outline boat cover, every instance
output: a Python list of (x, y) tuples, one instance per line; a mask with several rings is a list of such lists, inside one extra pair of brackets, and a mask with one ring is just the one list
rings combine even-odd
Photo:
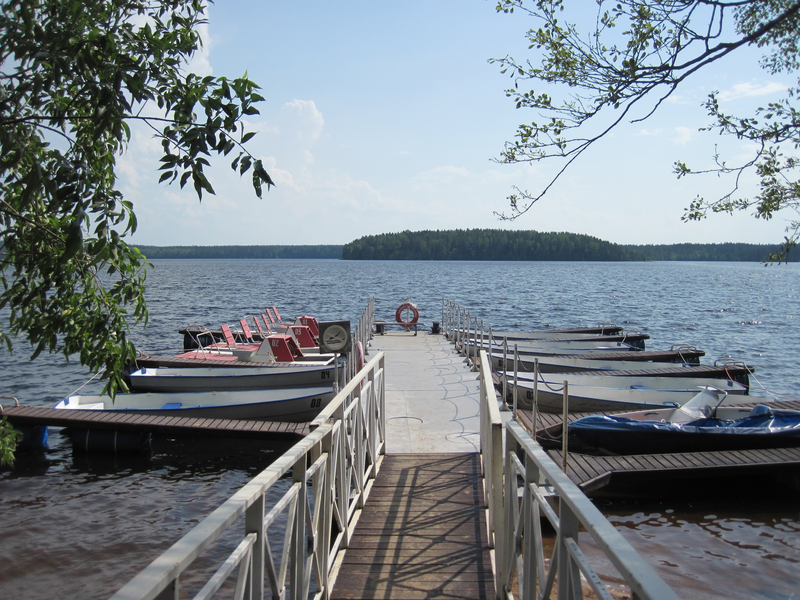
[(569, 425), (569, 443), (576, 450), (593, 448), (609, 453), (622, 455), (776, 448), (800, 446), (800, 411), (771, 410), (763, 405), (759, 405), (745, 418), (734, 420), (703, 418), (684, 423), (675, 423), (647, 420), (636, 420), (620, 416), (594, 415), (578, 419)]

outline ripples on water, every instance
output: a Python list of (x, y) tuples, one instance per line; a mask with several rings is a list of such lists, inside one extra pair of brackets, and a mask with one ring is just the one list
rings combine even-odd
[[(131, 337), (144, 352), (170, 356), (181, 349), (178, 328), (191, 322), (217, 326), (276, 305), (284, 316), (311, 314), (323, 320), (350, 319), (354, 325), (371, 295), (376, 296), (376, 317), (391, 321), (397, 306), (409, 297), (419, 306), (421, 322), (441, 321), (441, 297), (456, 300), (498, 330), (577, 326), (613, 322), (651, 334), (649, 348), (660, 349), (678, 343), (691, 343), (706, 351), (707, 362), (727, 355), (757, 367), (755, 395), (767, 396), (769, 392), (797, 396), (800, 386), (797, 360), (800, 346), (794, 320), (800, 315), (800, 267), (797, 263), (767, 268), (757, 264), (711, 263), (497, 263), (475, 262), (356, 262), (321, 260), (158, 260), (146, 283), (151, 323)], [(67, 440), (52, 431), (49, 451), (20, 456), (16, 469), (0, 471), (0, 493), (5, 511), (0, 519), (0, 597), (52, 598), (103, 598), (108, 596), (280, 454), (284, 446), (253, 442), (232, 447), (220, 441), (209, 443), (158, 441), (150, 457), (105, 457), (74, 454)], [(800, 496), (772, 482), (742, 480), (739, 487), (708, 497), (691, 488), (658, 500), (601, 501), (600, 508), (682, 597), (798, 598)], [(81, 366), (65, 364), (63, 357), (44, 356), (28, 363), (24, 342), (18, 342), (14, 356), (0, 350), (1, 395), (17, 396), (24, 404), (49, 405), (78, 389), (89, 377)], [(102, 384), (90, 382), (81, 392), (98, 393)]]

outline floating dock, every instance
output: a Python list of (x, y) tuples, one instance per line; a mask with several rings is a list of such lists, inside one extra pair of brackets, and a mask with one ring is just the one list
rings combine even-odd
[[(567, 475), (587, 495), (599, 494), (614, 488), (630, 489), (647, 482), (716, 477), (734, 478), (754, 474), (781, 474), (795, 472), (800, 466), (800, 448), (769, 449), (614, 456), (597, 456), (568, 452)], [(538, 413), (536, 426), (537, 438), (562, 433), (562, 416), (557, 414)], [(518, 410), (517, 419), (529, 431), (533, 430), (531, 411)], [(800, 410), (800, 401), (780, 401), (780, 407), (789, 410)], [(547, 453), (557, 464), (562, 464), (562, 451), (552, 450)], [(569, 413), (569, 422), (573, 421), (593, 413)], [(751, 407), (759, 403), (753, 399), (740, 405)], [(619, 414), (626, 411), (618, 411), (606, 414)], [(741, 399), (752, 399), (749, 395)]]
[(309, 431), (308, 423), (298, 423), (245, 420), (178, 417), (86, 410), (64, 410), (51, 408), (27, 406), (4, 407), (2, 412), (12, 424), (31, 427), (43, 425), (81, 429), (146, 432), (168, 435), (183, 435), (272, 439), (296, 438), (308, 435)]
[(477, 453), (455, 454), (421, 454), (387, 454), (371, 491), (343, 560), (330, 600), (349, 600), (366, 598), (401, 599), (442, 597), (468, 599), (494, 599), (494, 581), (482, 500), (480, 457)]
[(386, 356), (386, 455), (371, 492), (356, 525), (353, 538), (344, 555), (331, 598), (341, 600), (369, 598), (396, 599), (419, 599), (441, 597), (468, 599), (496, 598), (487, 532), (480, 465), (480, 404), (478, 376), (443, 336), (422, 332), (386, 331), (373, 339), (369, 352), (383, 351)]

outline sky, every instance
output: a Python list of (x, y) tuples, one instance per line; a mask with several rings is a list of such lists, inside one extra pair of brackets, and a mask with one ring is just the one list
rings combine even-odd
[[(745, 51), (690, 79), (646, 122), (625, 124), (578, 159), (542, 200), (514, 222), (499, 220), (496, 214), (508, 211), (508, 197), (516, 187), (538, 192), (562, 164), (558, 162), (510, 165), (496, 163), (506, 141), (512, 140), (518, 125), (538, 119), (531, 110), (518, 110), (504, 92), (513, 82), (487, 59), (508, 56), (536, 61), (523, 36), (535, 23), (526, 15), (496, 13), (494, 0), (407, 0), (403, 2), (220, 0), (209, 7), (204, 46), (189, 68), (198, 74), (230, 77), (246, 75), (261, 86), (260, 115), (248, 118), (247, 129), (258, 133), (247, 146), (261, 160), (277, 185), (257, 198), (248, 177), (241, 178), (229, 169), (230, 159), (212, 162), (209, 178), (217, 194), (198, 201), (192, 189), (157, 183), (161, 145), (144, 130), (135, 130), (128, 153), (118, 159), (120, 190), (134, 205), (139, 228), (129, 242), (145, 245), (241, 245), (344, 244), (363, 236), (407, 230), (494, 229), (558, 231), (586, 234), (620, 244), (720, 243), (725, 242), (776, 243), (782, 240), (789, 216), (780, 214), (771, 221), (756, 220), (749, 214), (713, 215), (701, 223), (682, 223), (684, 210), (697, 195), (715, 199), (729, 190), (729, 183), (713, 176), (676, 179), (672, 164), (680, 159), (697, 169), (710, 166), (717, 143), (731, 163), (748, 153), (746, 144), (697, 130), (709, 122), (701, 104), (711, 90), (718, 90), (728, 112), (745, 114), (780, 97), (793, 82), (789, 76), (772, 76), (758, 66), (758, 51)], [(752, 176), (741, 183), (744, 190), (757, 190)]]

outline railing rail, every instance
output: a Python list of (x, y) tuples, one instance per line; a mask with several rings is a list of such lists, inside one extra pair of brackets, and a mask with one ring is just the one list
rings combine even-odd
[[(579, 543), (579, 529), (583, 528), (591, 536), (631, 589), (634, 597), (643, 600), (677, 600), (677, 596), (546, 453), (517, 422), (506, 423), (504, 443), (497, 440), (503, 438), (496, 395), (490, 379), (491, 370), (487, 352), (480, 351), (481, 386), (481, 445), (490, 542), (494, 545), (497, 598), (505, 600), (517, 597), (528, 600), (547, 598), (557, 583), (557, 600), (582, 599), (581, 573), (598, 598), (612, 598), (581, 549)], [(549, 570), (545, 566), (540, 519), (546, 517), (557, 533)], [(558, 499), (558, 515), (548, 502), (543, 482), (547, 483)], [(521, 502), (518, 493), (519, 480), (525, 482)], [(517, 591), (511, 588), (516, 575)], [(498, 443), (505, 449), (498, 452)], [(501, 451), (503, 455), (499, 461), (497, 455)]]
[[(274, 598), (304, 600), (308, 598), (313, 577), (316, 585), (315, 598), (323, 600), (329, 597), (338, 569), (337, 556), (348, 546), (355, 524), (353, 519), (365, 502), (385, 450), (385, 355), (379, 352), (339, 393), (312, 424), (312, 432), (241, 489), (118, 591), (112, 599), (178, 599), (181, 577), (197, 557), (218, 539), (244, 514), (243, 539), (194, 598), (210, 598), (237, 573), (233, 598), (263, 599), (266, 585)], [(266, 513), (265, 495), (276, 482), (291, 472), (292, 485)], [(282, 513), (287, 517), (280, 556), (273, 556), (270, 540), (271, 527)]]

